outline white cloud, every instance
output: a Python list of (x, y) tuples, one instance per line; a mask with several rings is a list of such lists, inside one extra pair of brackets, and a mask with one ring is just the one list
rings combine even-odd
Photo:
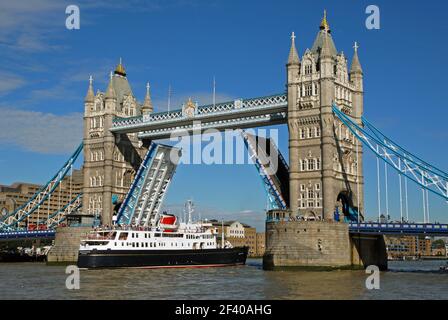
[(23, 80), (20, 76), (10, 73), (2, 71), (0, 71), (0, 95), (3, 95), (8, 93), (16, 89), (21, 87), (25, 84), (25, 80)]
[(50, 154), (64, 154), (72, 152), (82, 139), (82, 134), (83, 122), (81, 113), (75, 113), (64, 115), (56, 115), (51, 113), (47, 113), (9, 108), (0, 108), (1, 117), (0, 118), (0, 144), (18, 146), (27, 151)]

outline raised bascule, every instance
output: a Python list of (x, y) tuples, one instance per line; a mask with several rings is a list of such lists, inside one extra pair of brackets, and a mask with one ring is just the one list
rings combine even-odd
[[(363, 116), (363, 72), (358, 55), (358, 44), (354, 44), (354, 54), (349, 68), (345, 53), (337, 51), (325, 13), (313, 46), (299, 57), (293, 32), (286, 68), (286, 93), (200, 106), (190, 100), (177, 110), (154, 113), (148, 84), (144, 102), (140, 104), (132, 93), (121, 59), (105, 92), (94, 93), (91, 77), (85, 102), (83, 143), (63, 167), (36, 196), (25, 205), (0, 220), (0, 239), (27, 237), (51, 236), (52, 230), (76, 209), (87, 215), (100, 216), (102, 224), (109, 225), (113, 222), (146, 226), (158, 216), (176, 168), (169, 155), (175, 148), (157, 143), (158, 140), (181, 134), (197, 134), (211, 128), (219, 130), (239, 129), (249, 153), (265, 185), (269, 206), (266, 223), (266, 251), (263, 261), (265, 269), (294, 267), (313, 268), (356, 268), (374, 264), (383, 269), (387, 268), (387, 258), (383, 234), (411, 234), (448, 235), (448, 225), (430, 223), (428, 200), (429, 192), (448, 202), (448, 174), (414, 155), (387, 137)], [(376, 223), (365, 221), (364, 195), (363, 154), (366, 147), (381, 161), (398, 173), (400, 184), (400, 220), (394, 223), (383, 221), (380, 214)], [(84, 186), (82, 194), (74, 194), (70, 202), (42, 221), (48, 230), (26, 231), (26, 219), (52, 194), (73, 164), (83, 147), (84, 153)], [(289, 134), (289, 162), (285, 160), (273, 142), (247, 133), (244, 129), (286, 123)], [(422, 189), (424, 218), (422, 223), (409, 223), (408, 206), (402, 199), (402, 181), (410, 181)], [(273, 155), (277, 157), (278, 169), (272, 173), (266, 165), (266, 159)], [(260, 151), (257, 147), (262, 139), (267, 148)], [(60, 233), (69, 233), (66, 228), (60, 228)]]

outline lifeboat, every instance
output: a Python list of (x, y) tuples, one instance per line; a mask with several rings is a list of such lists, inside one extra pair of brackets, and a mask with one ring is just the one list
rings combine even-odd
[(165, 232), (171, 232), (177, 229), (178, 227), (178, 223), (177, 218), (176, 216), (171, 214), (163, 213), (159, 221), (159, 226), (164, 229)]

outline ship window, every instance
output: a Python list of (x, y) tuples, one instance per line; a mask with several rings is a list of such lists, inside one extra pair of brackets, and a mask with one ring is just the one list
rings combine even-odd
[(127, 240), (128, 236), (128, 233), (126, 232), (121, 232), (119, 235), (119, 240)]

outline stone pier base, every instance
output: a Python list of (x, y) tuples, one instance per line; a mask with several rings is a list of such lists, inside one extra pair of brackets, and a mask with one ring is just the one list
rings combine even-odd
[(352, 264), (362, 267), (366, 267), (370, 265), (374, 265), (378, 266), (380, 270), (387, 270), (387, 254), (385, 241), (384, 236), (380, 235), (352, 234), (351, 234), (350, 238), (351, 242), (352, 256)]
[(387, 257), (383, 238), (379, 236), (365, 238), (360, 236), (352, 239), (349, 233), (348, 224), (330, 221), (280, 221), (280, 222), (266, 222), (266, 250), (263, 260), (263, 269), (270, 270), (292, 268), (298, 268), (315, 270), (344, 269), (355, 269), (364, 268), (370, 264), (374, 264), (384, 270), (387, 266)]
[(90, 227), (60, 227), (56, 229), (55, 245), (52, 247), (47, 256), (47, 263), (52, 264), (63, 263), (61, 264), (76, 263), (77, 262), (80, 240), (86, 236), (88, 232), (93, 229)]

